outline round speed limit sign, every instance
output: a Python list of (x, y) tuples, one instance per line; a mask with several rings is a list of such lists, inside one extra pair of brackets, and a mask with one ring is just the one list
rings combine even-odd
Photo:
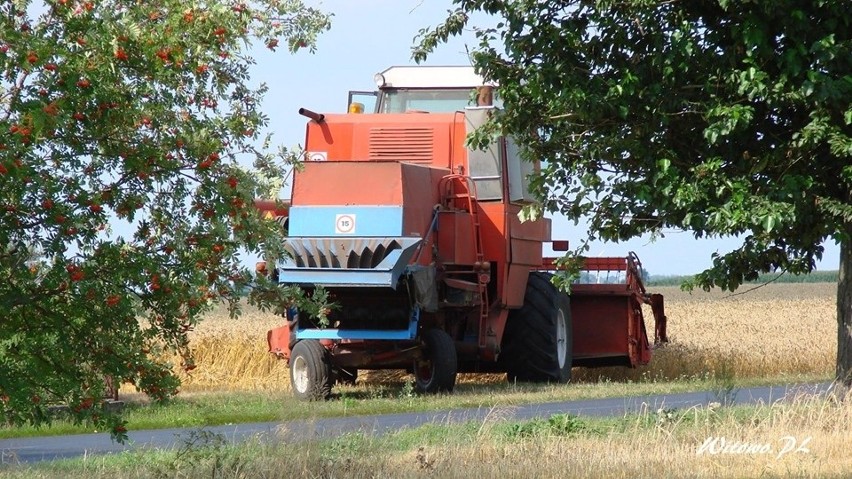
[(356, 222), (356, 218), (354, 214), (337, 214), (335, 221), (335, 234), (354, 234), (355, 230)]

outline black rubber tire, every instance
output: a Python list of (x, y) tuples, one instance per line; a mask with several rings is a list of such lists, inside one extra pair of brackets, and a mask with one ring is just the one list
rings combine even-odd
[(354, 385), (356, 383), (358, 375), (358, 369), (354, 368), (335, 368), (334, 370), (336, 382), (340, 384), (350, 385)]
[(415, 388), (418, 392), (429, 394), (444, 392), (453, 392), (456, 380), (458, 367), (457, 354), (454, 341), (445, 331), (438, 329), (431, 329), (423, 332), (422, 339), (424, 346), (424, 358), (414, 363)]
[(329, 351), (316, 340), (300, 340), (295, 344), (290, 357), (290, 377), (292, 390), (297, 399), (311, 401), (327, 399), (331, 395), (332, 381)]
[[(567, 295), (558, 291), (551, 281), (552, 273), (531, 272), (528, 280), (523, 308), (510, 312), (504, 334), (503, 346), (500, 356), (500, 362), (506, 369), (508, 382), (545, 382), (564, 383), (569, 381), (571, 376), (573, 340), (570, 301)], [(565, 358), (563, 364), (559, 362), (558, 326), (560, 313), (564, 319)]]

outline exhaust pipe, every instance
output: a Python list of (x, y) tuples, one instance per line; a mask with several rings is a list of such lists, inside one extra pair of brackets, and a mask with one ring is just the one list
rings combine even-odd
[(325, 115), (314, 112), (305, 108), (300, 108), (297, 112), (301, 115), (310, 118), (318, 123), (322, 123), (324, 121)]

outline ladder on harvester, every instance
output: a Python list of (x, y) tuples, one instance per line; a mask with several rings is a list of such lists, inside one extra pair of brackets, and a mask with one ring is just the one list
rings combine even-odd
[[(448, 210), (465, 210), (469, 213), (473, 232), (476, 263), (482, 268), (486, 268), (484, 257), (480, 222), (478, 216), (476, 189), (475, 184), (470, 177), (458, 174), (452, 174), (443, 177), (438, 185), (442, 195), (442, 206)], [(485, 330), (489, 313), (489, 304), (487, 286), (490, 277), (485, 273), (485, 269), (473, 269), (476, 274), (480, 304), (479, 333), (479, 348), (485, 347)]]

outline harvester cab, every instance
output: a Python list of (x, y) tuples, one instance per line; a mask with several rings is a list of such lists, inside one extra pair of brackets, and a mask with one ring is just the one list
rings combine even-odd
[(638, 260), (634, 255), (586, 264), (589, 271), (620, 270), (620, 282), (582, 288), (576, 299), (557, 290), (550, 281), (553, 259), (543, 257), (543, 243), (551, 241), (550, 219), (520, 222), (520, 209), (535, 198), (529, 193), (529, 175), (539, 167), (536, 162), (522, 161), (519, 148), (509, 137), (494, 138), (485, 150), (467, 148), (465, 140), (495, 112), (494, 85), (486, 85), (471, 67), (394, 67), (376, 75), (378, 92), (351, 92), (347, 114), (320, 114), (303, 109), (299, 112), (308, 118), (304, 167), (294, 173), (291, 203), (284, 219), (288, 224), (287, 256), (266, 269), (283, 285), (295, 285), (309, 292), (321, 286), (335, 303), (324, 324), (304, 312), (291, 311), (287, 324), (268, 332), (269, 352), (289, 361), (292, 390), (299, 399), (327, 398), (335, 381), (354, 381), (361, 369), (408, 369), (414, 373), (416, 388), (423, 392), (452, 391), (458, 372), (506, 372), (510, 380), (567, 382), (573, 365), (640, 365), (648, 362), (651, 350), (642, 314), (642, 304), (653, 305), (658, 341), (665, 341), (665, 318), (660, 297), (647, 294), (641, 284)]
[(347, 105), (349, 113), (409, 113), (413, 112), (428, 113), (453, 113), (472, 106), (492, 106), (493, 100), (479, 95), (486, 95), (493, 92), (493, 85), (486, 85), (471, 67), (415, 66), (395, 66), (374, 75), (377, 91), (350, 91)]

